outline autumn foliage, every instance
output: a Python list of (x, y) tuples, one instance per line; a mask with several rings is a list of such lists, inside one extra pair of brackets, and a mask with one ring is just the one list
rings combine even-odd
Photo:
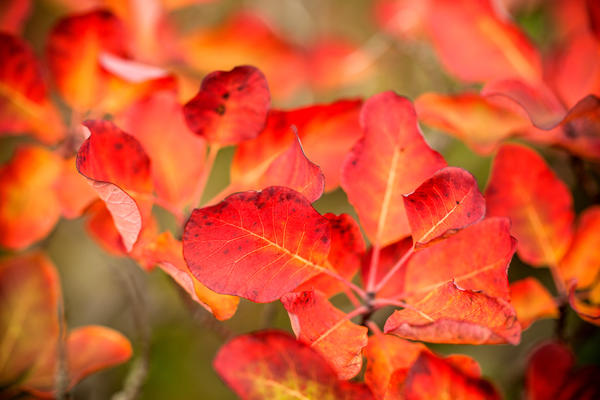
[[(528, 400), (600, 398), (600, 363), (584, 353), (599, 344), (600, 311), (600, 8), (594, 0), (519, 1), (465, 0), (380, 0), (371, 5), (375, 35), (363, 46), (328, 33), (303, 44), (281, 33), (257, 12), (235, 11), (216, 26), (191, 31), (178, 26), (187, 11), (216, 6), (199, 1), (156, 0), (150, 13), (138, 1), (50, 1), (62, 11), (39, 46), (23, 32), (35, 2), (11, 0), (0, 6), (0, 140), (8, 145), (0, 171), (0, 398), (69, 398), (83, 377), (131, 360), (114, 399), (138, 399), (154, 361), (145, 291), (128, 278), (126, 259), (139, 265), (142, 280), (160, 271), (179, 295), (191, 321), (202, 312), (204, 324), (222, 337), (211, 364), (222, 381), (241, 399), (346, 399), (350, 400), (499, 399), (519, 393)], [(61, 295), (62, 270), (46, 254), (52, 231), (64, 219), (81, 221), (86, 232), (106, 253), (123, 262), (113, 273), (131, 293), (133, 334), (98, 325), (69, 326), (70, 297)], [(448, 86), (407, 93), (382, 85), (376, 77), (391, 73), (377, 57), (404, 48), (426, 48)], [(500, 367), (511, 371), (514, 388), (495, 381), (493, 358), (480, 365), (476, 352), (497, 345), (517, 348), (523, 361)], [(230, 333), (223, 321), (235, 322), (248, 303), (268, 303), (261, 330)], [(520, 18), (529, 9), (542, 10), (553, 38), (535, 42)], [(289, 316), (287, 331), (267, 316), (276, 306)], [(214, 185), (214, 177), (225, 167), (227, 183)], [(490, 160), (483, 173), (464, 168)], [(368, 81), (358, 97), (350, 89)], [(461, 145), (461, 159), (447, 149)], [(341, 199), (342, 207), (331, 207), (330, 199)], [(66, 241), (59, 246), (68, 253), (73, 245)]]

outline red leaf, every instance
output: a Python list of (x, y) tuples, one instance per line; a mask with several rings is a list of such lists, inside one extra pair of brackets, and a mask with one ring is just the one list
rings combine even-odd
[(471, 376), (454, 367), (451, 363), (428, 352), (422, 352), (407, 374), (405, 379), (399, 391), (405, 400), (438, 399), (446, 398), (450, 399), (489, 400), (501, 400), (500, 395), (490, 382), (486, 380)]
[(125, 131), (129, 133), (139, 141), (151, 160), (151, 172), (157, 197), (177, 209), (182, 209), (192, 201), (196, 188), (194, 183), (199, 181), (204, 169), (206, 146), (205, 140), (191, 132), (184, 121), (182, 107), (177, 101), (175, 93), (167, 91), (160, 91), (134, 104), (119, 117), (118, 121)]
[(324, 190), (325, 178), (319, 166), (310, 161), (306, 156), (302, 148), (299, 138), (297, 136), (288, 150), (280, 154), (271, 164), (261, 179), (261, 187), (266, 187), (275, 185), (288, 187), (297, 191), (306, 197), (311, 203), (320, 198)]
[(469, 82), (483, 82), (499, 79), (516, 77), (532, 82), (540, 80), (542, 76), (541, 60), (538, 52), (516, 25), (498, 10), (498, 6), (489, 0), (432, 0), (427, 14), (427, 29), (441, 62), (448, 71), (462, 80)]
[(558, 343), (550, 342), (538, 347), (532, 354), (526, 372), (526, 378), (527, 400), (538, 400), (555, 399), (569, 372), (574, 365), (575, 359), (572, 353), (565, 345)]
[(308, 344), (330, 362), (340, 379), (345, 380), (351, 379), (360, 372), (362, 365), (362, 348), (366, 346), (368, 329), (363, 326), (356, 325), (346, 318), (346, 314), (335, 307), (319, 292), (309, 291), (298, 293), (290, 293), (283, 296), (281, 300), (289, 315), (293, 330), (298, 340)]
[(257, 68), (250, 66), (239, 66), (230, 71), (216, 71), (206, 76), (197, 95), (185, 105), (183, 109), (186, 121), (191, 130), (204, 137), (210, 142), (226, 145), (233, 144), (255, 138), (264, 128), (270, 105), (270, 92), (265, 77)]
[(442, 95), (434, 93), (427, 93), (416, 99), (415, 105), (419, 119), (421, 122), (454, 136), (463, 141), (476, 152), (486, 155), (494, 151), (501, 141), (514, 135), (521, 133), (529, 128), (531, 124), (528, 118), (481, 95), (468, 93), (453, 95)]
[(47, 87), (42, 75), (42, 71), (38, 61), (27, 43), (17, 37), (4, 33), (0, 33), (0, 81), (0, 135), (20, 133), (31, 133), (45, 143), (55, 143), (64, 137), (65, 130), (58, 112), (49, 100), (49, 95)]
[(517, 320), (515, 311), (508, 302), (500, 298), (490, 296), (479, 291), (475, 291), (459, 288), (456, 283), (451, 281), (441, 286), (439, 286), (424, 295), (415, 296), (407, 301), (407, 308), (393, 313), (386, 322), (384, 329), (385, 333), (392, 333), (407, 339), (441, 343), (453, 343), (486, 344), (502, 343), (519, 344), (521, 328)]
[[(509, 235), (510, 223), (506, 218), (489, 218), (468, 227), (447, 238), (415, 252), (395, 276), (377, 293), (377, 297), (400, 298), (425, 295), (435, 289), (445, 285), (450, 281), (454, 281), (460, 288), (475, 291), (482, 291), (491, 296), (509, 300), (507, 269), (515, 250), (516, 240)], [(393, 266), (387, 263), (379, 265), (378, 274), (383, 276)], [(402, 254), (402, 245), (398, 245), (397, 254)]]
[(236, 190), (246, 190), (252, 187), (265, 172), (272, 160), (289, 148), (295, 138), (291, 127), (296, 125), (305, 153), (309, 159), (320, 166), (325, 176), (325, 190), (329, 191), (339, 186), (341, 165), (348, 152), (361, 135), (358, 116), (361, 104), (359, 100), (343, 100), (324, 105), (317, 105), (286, 111), (280, 111), (272, 110), (269, 114), (266, 127), (258, 137), (252, 140), (242, 143), (237, 147), (231, 167), (231, 181)]
[(284, 333), (275, 331), (266, 331), (236, 337), (221, 348), (213, 363), (215, 369), (225, 382), (244, 400), (257, 400), (283, 398), (293, 398), (313, 400), (325, 399), (356, 400), (368, 400), (373, 398), (369, 391), (362, 385), (339, 381), (334, 370), (318, 353), (309, 346)]
[(0, 168), (0, 245), (7, 248), (16, 249), (24, 248), (48, 235), (60, 218), (61, 210), (61, 205), (54, 190), (54, 186), (58, 180), (62, 171), (62, 160), (53, 153), (42, 147), (27, 146), (18, 148), (9, 162)]
[(122, 237), (126, 250), (131, 251), (142, 229), (143, 219), (149, 216), (153, 201), (148, 197), (152, 192), (152, 182), (150, 172), (150, 161), (144, 150), (136, 139), (121, 130), (112, 123), (107, 121), (88, 121), (84, 124), (92, 131), (90, 137), (83, 143), (78, 152), (77, 159), (77, 168), (81, 174), (92, 180), (92, 185), (106, 205), (112, 216), (116, 227)]
[(368, 345), (364, 348), (364, 355), (367, 360), (367, 366), (364, 379), (377, 399), (382, 399), (387, 398), (386, 394), (393, 372), (400, 369), (408, 370), (418, 357), (422, 351), (428, 351), (424, 344), (407, 341), (392, 335), (375, 334), (369, 337)]
[(510, 285), (511, 299), (511, 303), (516, 311), (518, 319), (523, 329), (527, 329), (531, 324), (539, 319), (546, 318), (557, 318), (559, 313), (556, 303), (546, 288), (535, 278), (529, 277), (515, 282)]
[[(68, 380), (68, 389), (72, 388), (77, 383), (87, 376), (103, 369), (109, 368), (127, 361), (132, 356), (132, 348), (128, 339), (118, 332), (101, 326), (84, 326), (70, 332), (66, 340), (66, 345)], [(44, 352), (36, 364), (32, 372), (26, 379), (23, 385), (24, 389), (38, 396), (46, 397), (53, 395), (56, 382), (57, 351), (55, 344)]]
[(231, 296), (218, 294), (207, 288), (192, 275), (184, 261), (181, 242), (174, 239), (170, 232), (165, 232), (160, 235), (151, 243), (146, 246), (143, 251), (143, 257), (145, 261), (150, 264), (158, 264), (162, 270), (170, 276), (189, 294), (192, 299), (196, 301), (209, 311), (219, 320), (225, 320), (231, 318), (237, 309), (239, 298)]
[(490, 178), (485, 194), (489, 216), (507, 216), (511, 218), (511, 234), (518, 239), (517, 252), (524, 261), (535, 266), (547, 265), (556, 266), (566, 251), (571, 240), (574, 215), (572, 208), (572, 197), (567, 187), (553, 172), (539, 155), (524, 146), (510, 144), (502, 146), (494, 161)]
[(60, 288), (56, 271), (50, 261), (42, 253), (32, 253), (4, 259), (0, 262), (0, 294), (2, 292), (0, 308), (0, 324), (3, 328), (0, 332), (0, 346), (3, 350), (0, 354), (0, 381), (5, 385), (13, 383), (31, 368), (39, 356), (51, 341), (58, 337), (59, 327), (56, 315), (60, 293)]
[(15, 34), (21, 33), (24, 24), (31, 13), (31, 0), (8, 0), (3, 2), (0, 8), (0, 25), (3, 31)]
[(426, 243), (450, 230), (455, 230), (463, 228), (483, 218), (485, 211), (485, 201), (478, 188), (477, 183), (472, 175), (463, 169), (448, 167), (437, 172), (430, 178), (422, 184), (412, 193), (404, 197), (404, 204), (409, 224), (411, 228), (414, 243)]
[[(365, 244), (359, 227), (355, 220), (348, 214), (342, 214), (338, 216), (328, 213), (323, 216), (330, 221), (331, 231), (331, 244), (329, 254), (327, 260), (327, 264), (343, 278), (350, 282), (360, 266), (365, 250)], [(323, 293), (326, 297), (330, 297), (346, 289), (346, 285), (338, 280), (324, 273), (321, 273), (308, 280), (295, 289), (297, 291), (317, 290)]]
[(577, 281), (577, 289), (584, 289), (594, 285), (600, 271), (600, 237), (597, 232), (600, 232), (600, 206), (592, 206), (587, 209), (580, 215), (577, 228), (569, 249), (559, 264), (559, 271), (561, 276), (566, 283), (574, 279)]
[(291, 189), (280, 187), (271, 187), (259, 192), (247, 192), (231, 195), (217, 205), (194, 210), (185, 227), (183, 239), (183, 253), (190, 270), (198, 280), (217, 293), (237, 295), (258, 302), (268, 302), (278, 299), (308, 279), (325, 270), (321, 265), (327, 258), (330, 246), (330, 228), (328, 220), (317, 213), (303, 196)]
[(410, 230), (403, 205), (402, 195), (411, 192), (436, 171), (446, 165), (441, 155), (429, 148), (419, 130), (413, 106), (408, 100), (391, 92), (384, 92), (370, 98), (363, 106), (361, 113), (361, 125), (364, 131), (364, 136), (354, 147), (346, 159), (342, 168), (342, 186), (347, 194), (350, 202), (355, 208), (360, 218), (361, 223), (371, 241), (377, 246), (384, 246), (410, 234)]
[(82, 14), (72, 15), (59, 20), (50, 33), (47, 44), (46, 53), (50, 69), (58, 90), (69, 106), (78, 111), (83, 112), (93, 108), (105, 92), (108, 75), (101, 67), (99, 60), (101, 52), (107, 52), (119, 56), (124, 56), (126, 51), (127, 36), (120, 20), (108, 11), (104, 10), (97, 10)]

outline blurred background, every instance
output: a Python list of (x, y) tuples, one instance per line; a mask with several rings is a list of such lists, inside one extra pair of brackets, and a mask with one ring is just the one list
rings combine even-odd
[[(481, 87), (460, 83), (445, 73), (428, 43), (412, 33), (410, 13), (397, 25), (386, 23), (387, 2), (334, 0), (228, 0), (200, 2), (164, 0), (168, 27), (164, 35), (151, 35), (145, 42), (147, 49), (140, 48), (139, 59), (152, 63), (152, 47), (158, 43), (163, 48), (176, 47), (166, 65), (174, 70), (186, 72), (181, 91), (182, 101), (193, 96), (203, 75), (217, 69), (227, 70), (238, 64), (254, 64), (264, 71), (271, 87), (274, 108), (291, 108), (345, 98), (365, 98), (385, 90), (393, 90), (412, 99), (425, 92), (452, 93)], [(131, 260), (110, 255), (99, 247), (86, 233), (82, 219), (61, 221), (47, 238), (36, 246), (45, 250), (59, 270), (64, 296), (66, 317), (70, 328), (90, 324), (106, 325), (123, 332), (133, 343), (136, 355), (130, 363), (91, 376), (80, 383), (73, 392), (74, 399), (106, 399), (120, 389), (133, 363), (147, 364), (147, 376), (139, 399), (234, 399), (234, 394), (219, 380), (210, 363), (219, 347), (231, 336), (266, 328), (276, 328), (291, 331), (287, 314), (279, 302), (262, 305), (243, 300), (234, 318), (222, 323), (196, 304), (160, 269), (146, 273)], [(536, 344), (553, 335), (556, 321), (543, 319), (524, 332), (520, 346), (431, 346), (443, 353), (466, 353), (480, 361), (484, 376), (491, 378), (507, 398), (520, 398), (526, 356)], [(119, 8), (128, 2), (81, 0), (38, 0), (30, 2), (21, 32), (42, 58), (48, 32), (58, 19), (70, 13), (83, 11), (105, 4)], [(512, 16), (543, 52), (551, 46), (556, 35), (551, 1), (504, 0)], [(459, 140), (423, 127), (428, 143), (444, 155), (449, 165), (464, 167), (475, 175), (481, 188), (485, 187), (492, 157), (477, 155)], [(600, 363), (600, 333), (569, 311), (567, 322), (568, 330), (581, 339), (574, 341), (579, 364)], [(553, 168), (571, 187), (578, 211), (587, 205), (562, 153), (544, 148), (543, 152)], [(207, 200), (227, 185), (229, 164), (235, 149), (226, 147), (219, 154), (205, 194)], [(327, 194), (314, 205), (318, 211), (355, 214), (342, 191), (338, 189)], [(527, 267), (515, 257), (509, 272), (511, 280), (532, 275), (553, 287), (547, 270)], [(0, 137), (0, 162), (8, 160), (17, 144), (32, 140), (24, 137)], [(169, 214), (157, 207), (155, 211), (164, 227), (177, 228)], [(349, 308), (342, 299), (333, 299), (340, 308)], [(382, 324), (387, 315), (377, 314)]]

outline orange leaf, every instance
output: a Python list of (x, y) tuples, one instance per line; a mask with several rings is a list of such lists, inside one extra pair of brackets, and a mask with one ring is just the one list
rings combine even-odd
[(101, 53), (106, 52), (119, 56), (124, 56), (126, 52), (127, 37), (121, 21), (107, 10), (97, 10), (86, 13), (67, 16), (59, 21), (52, 30), (49, 35), (46, 51), (49, 67), (58, 90), (69, 106), (80, 112), (84, 112), (93, 108), (105, 93), (108, 74), (101, 66), (99, 60)]
[(270, 95), (267, 82), (261, 71), (251, 66), (238, 66), (230, 71), (216, 71), (206, 76), (203, 80), (198, 94), (186, 104), (183, 109), (186, 121), (191, 130), (213, 143), (225, 145), (237, 144), (243, 141), (255, 138), (264, 128), (270, 105)]
[(62, 215), (67, 218), (76, 218), (82, 215), (87, 207), (99, 196), (89, 184), (87, 179), (78, 172), (76, 168), (76, 157), (72, 157), (67, 159), (63, 160), (62, 172), (55, 186), (55, 191), (62, 208)]
[(267, 79), (274, 98), (287, 99), (297, 91), (307, 81), (305, 61), (303, 55), (268, 23), (261, 16), (247, 12), (240, 12), (234, 14), (226, 21), (217, 27), (193, 33), (181, 39), (182, 54), (187, 64), (198, 70), (205, 72), (230, 69), (238, 65), (253, 65), (263, 71)]
[(324, 188), (325, 178), (319, 166), (310, 161), (306, 156), (302, 148), (299, 138), (297, 136), (289, 149), (282, 153), (272, 162), (260, 181), (261, 183), (260, 188), (274, 185), (285, 186), (295, 190), (302, 194), (312, 203), (321, 197)]
[(158, 198), (180, 210), (192, 201), (195, 190), (195, 182), (199, 181), (204, 169), (204, 160), (206, 152), (206, 144), (205, 140), (192, 133), (185, 123), (181, 106), (177, 102), (175, 93), (165, 91), (160, 91), (134, 104), (118, 117), (117, 121), (124, 129), (139, 141), (151, 160), (151, 167), (152, 177)]
[(368, 328), (355, 324), (346, 318), (346, 314), (335, 307), (320, 292), (309, 291), (285, 294), (280, 300), (288, 312), (293, 330), (298, 340), (308, 344), (330, 362), (340, 379), (345, 380), (351, 379), (360, 372), (362, 365), (362, 348), (367, 345), (367, 338)]
[(539, 319), (546, 318), (558, 318), (558, 308), (553, 298), (546, 288), (535, 278), (529, 277), (515, 282), (510, 285), (511, 299), (511, 303), (516, 310), (518, 319), (523, 329), (527, 329), (531, 324)]
[(339, 381), (333, 368), (311, 347), (282, 332), (272, 331), (264, 331), (257, 333), (239, 336), (230, 341), (220, 349), (213, 363), (214, 367), (223, 380), (244, 400), (283, 399), (305, 399), (309, 400), (328, 399), (353, 400), (369, 400), (374, 399), (368, 390), (362, 385), (349, 382)]
[(598, 234), (600, 231), (600, 206), (592, 206), (584, 211), (579, 217), (578, 225), (570, 247), (559, 265), (559, 271), (561, 276), (566, 283), (574, 279), (578, 282), (576, 285), (578, 289), (584, 289), (589, 287), (594, 284), (599, 275), (600, 269), (600, 238)]
[(539, 81), (542, 76), (541, 60), (538, 52), (523, 33), (499, 10), (497, 5), (489, 0), (432, 0), (427, 14), (427, 30), (444, 67), (451, 73), (466, 82), (482, 82), (513, 77), (532, 82)]
[(384, 246), (410, 234), (410, 230), (405, 212), (402, 195), (412, 192), (426, 179), (446, 164), (441, 155), (429, 148), (423, 138), (417, 125), (416, 114), (410, 101), (391, 92), (385, 92), (371, 97), (362, 107), (360, 120), (365, 135), (354, 147), (346, 159), (342, 168), (342, 186), (347, 194), (350, 202), (355, 208), (359, 216), (361, 223), (369, 238), (375, 245)]
[(0, 261), (0, 290), (1, 295), (0, 316), (0, 381), (3, 387), (11, 384), (28, 372), (47, 345), (58, 337), (59, 329), (57, 314), (58, 304), (61, 293), (56, 270), (47, 257), (40, 253), (30, 253), (10, 258), (5, 258)]
[(478, 188), (477, 183), (472, 175), (463, 169), (452, 167), (447, 167), (437, 172), (422, 184), (412, 193), (404, 197), (404, 204), (414, 243), (426, 243), (451, 230), (458, 230), (482, 219), (485, 213), (485, 201)]
[(149, 217), (153, 201), (147, 197), (152, 194), (152, 182), (150, 172), (150, 160), (139, 142), (132, 136), (122, 131), (111, 122), (105, 121), (88, 121), (84, 124), (91, 131), (91, 135), (80, 147), (77, 157), (77, 170), (92, 181), (92, 185), (106, 205), (112, 216), (116, 227), (123, 239), (123, 243), (127, 251), (131, 251), (142, 229), (144, 219)]
[[(583, 295), (583, 300), (576, 292), (576, 287), (574, 283), (571, 283), (569, 290), (569, 302), (571, 306), (578, 314), (582, 319), (590, 323), (595, 325), (600, 326), (600, 305), (595, 302), (590, 302), (590, 294), (586, 295), (588, 296)], [(587, 299), (584, 297), (588, 297)]]
[[(365, 244), (359, 227), (355, 220), (348, 214), (342, 214), (338, 216), (328, 213), (323, 216), (329, 220), (331, 229), (331, 242), (330, 249), (327, 260), (328, 264), (342, 277), (350, 282), (361, 265), (361, 260), (365, 251)], [(326, 297), (330, 297), (342, 291), (347, 288), (345, 284), (325, 273), (321, 273), (301, 284), (295, 291), (300, 291), (317, 290), (323, 293)]]
[(296, 126), (305, 153), (310, 160), (320, 166), (325, 176), (325, 190), (329, 191), (339, 186), (340, 178), (340, 168), (345, 157), (361, 134), (358, 118), (361, 102), (356, 100), (342, 100), (329, 104), (312, 106), (286, 111), (271, 110), (264, 130), (257, 138), (240, 144), (237, 148), (231, 167), (231, 181), (236, 190), (245, 190), (253, 187), (267, 169), (271, 162), (288, 148), (294, 140), (294, 136), (291, 126)]
[(386, 321), (384, 329), (385, 333), (392, 333), (407, 339), (441, 343), (453, 343), (486, 344), (502, 343), (519, 344), (521, 328), (517, 320), (515, 310), (510, 306), (509, 302), (497, 297), (492, 297), (479, 291), (474, 291), (460, 288), (455, 282), (450, 281), (421, 296), (415, 296), (407, 300), (407, 308), (395, 311)]
[[(132, 356), (132, 348), (128, 339), (118, 332), (101, 326), (85, 326), (74, 330), (69, 333), (66, 342), (68, 385), (69, 389), (87, 376), (103, 369), (109, 368), (127, 361)], [(36, 364), (31, 374), (27, 376), (23, 385), (24, 389), (36, 395), (45, 397), (53, 394), (56, 381), (57, 354), (55, 344), (50, 349), (46, 350)]]
[(42, 75), (42, 71), (38, 61), (27, 43), (17, 37), (4, 33), (0, 33), (0, 81), (0, 135), (20, 133), (32, 133), (40, 140), (46, 143), (54, 143), (64, 138), (65, 130), (58, 112), (49, 100), (49, 95), (47, 87)]
[(0, 245), (13, 249), (21, 249), (47, 236), (59, 220), (61, 212), (61, 205), (54, 190), (54, 186), (60, 176), (62, 169), (62, 160), (57, 156), (45, 148), (32, 146), (19, 147), (9, 162), (0, 168)]
[(268, 302), (276, 300), (310, 278), (328, 269), (320, 265), (326, 260), (330, 247), (330, 228), (329, 221), (317, 213), (303, 196), (289, 188), (281, 187), (270, 187), (260, 192), (244, 192), (231, 195), (215, 206), (194, 210), (185, 227), (183, 238), (183, 252), (186, 262), (194, 276), (209, 288), (219, 293), (241, 296), (256, 302)]
[(192, 275), (184, 261), (181, 242), (173, 238), (171, 232), (165, 232), (160, 235), (151, 243), (146, 246), (143, 251), (143, 257), (145, 261), (151, 264), (158, 264), (161, 269), (175, 280), (190, 296), (194, 300), (200, 304), (210, 312), (213, 313), (218, 320), (225, 320), (231, 318), (235, 312), (239, 301), (238, 297), (223, 295), (214, 292), (207, 288)]
[(505, 139), (521, 132), (530, 127), (530, 122), (527, 118), (480, 95), (468, 93), (453, 95), (442, 95), (434, 93), (427, 93), (416, 99), (415, 104), (419, 120), (424, 123), (458, 138), (463, 141), (476, 152), (486, 155), (490, 153)]
[(405, 380), (396, 389), (399, 397), (386, 397), (386, 399), (423, 400), (430, 399), (485, 400), (501, 400), (500, 395), (491, 383), (486, 380), (466, 374), (447, 360), (438, 357), (428, 352), (422, 352), (407, 374)]
[[(516, 240), (509, 235), (510, 223), (506, 218), (487, 218), (480, 222), (470, 226), (447, 238), (443, 239), (415, 252), (395, 276), (377, 293), (377, 297), (399, 298), (425, 295), (435, 289), (443, 286), (453, 280), (460, 288), (475, 291), (483, 291), (488, 295), (509, 301), (507, 270), (515, 250)], [(379, 266), (378, 274), (384, 275), (393, 266), (387, 263)]]
[(556, 266), (564, 255), (571, 240), (574, 215), (572, 208), (572, 197), (566, 185), (558, 178), (537, 153), (523, 146), (511, 144), (502, 146), (495, 159), (485, 195), (487, 202), (488, 216), (509, 216), (512, 222), (511, 233), (518, 239), (517, 252), (524, 261), (535, 266)]
[(393, 372), (400, 369), (404, 369), (408, 370), (418, 357), (422, 351), (428, 351), (424, 344), (407, 341), (392, 335), (376, 334), (369, 337), (369, 341), (363, 352), (367, 362), (367, 367), (365, 373), (365, 381), (370, 388), (377, 399), (384, 399)]

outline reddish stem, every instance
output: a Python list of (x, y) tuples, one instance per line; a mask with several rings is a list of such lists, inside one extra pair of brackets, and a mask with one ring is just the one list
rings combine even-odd
[(400, 268), (404, 266), (410, 257), (411, 257), (415, 250), (414, 246), (404, 254), (388, 272), (375, 286), (374, 291), (376, 293), (396, 274)]

